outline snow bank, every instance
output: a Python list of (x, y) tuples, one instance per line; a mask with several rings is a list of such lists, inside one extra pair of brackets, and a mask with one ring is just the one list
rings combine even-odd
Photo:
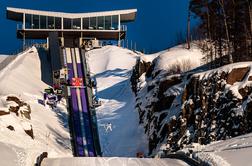
[(89, 61), (91, 72), (96, 73), (96, 74), (101, 73), (107, 71), (118, 69), (125, 70), (123, 69), (131, 70), (132, 68), (135, 64), (137, 55), (133, 52), (127, 49), (119, 48), (115, 46), (106, 46), (100, 49), (96, 49), (88, 52), (89, 58), (90, 56)]
[(6, 166), (23, 166), (25, 164), (24, 153), (24, 149), (19, 148), (13, 145), (7, 144), (0, 142), (1, 156), (1, 165)]
[(40, 95), (42, 90), (47, 87), (49, 86), (47, 85), (41, 81), (41, 66), (38, 53), (35, 47), (34, 47), (30, 49), (21, 54), (5, 68), (4, 69), (0, 71), (0, 94), (2, 95), (6, 95), (12, 93), (24, 97), (24, 93), (28, 93), (36, 95)]
[[(17, 116), (14, 112), (7, 115), (0, 116), (0, 128), (1, 132), (0, 137), (0, 146), (10, 145), (12, 151), (14, 146), (20, 150), (16, 154), (11, 151), (7, 151), (15, 158), (14, 161), (18, 161), (18, 165), (26, 165), (28, 166), (33, 165), (39, 155), (43, 152), (48, 152), (48, 157), (63, 157), (72, 156), (70, 138), (68, 127), (66, 104), (64, 100), (58, 105), (58, 108), (53, 110), (41, 104), (43, 99), (42, 92), (48, 85), (41, 80), (41, 64), (37, 49), (34, 47), (21, 54), (6, 67), (0, 71), (0, 107), (7, 109), (19, 106), (15, 101), (6, 101), (7, 96), (15, 96), (31, 106), (30, 120), (23, 116)], [(24, 106), (19, 109), (19, 114), (26, 114), (28, 108)], [(23, 130), (32, 130), (33, 130), (34, 140)], [(1, 164), (3, 164), (5, 151), (1, 150), (0, 155)], [(12, 126), (14, 130), (7, 128), (8, 126)], [(12, 165), (10, 161), (9, 165)]]
[(153, 61), (155, 64), (154, 72), (153, 73), (163, 70), (167, 71), (172, 70), (177, 67), (179, 66), (182, 73), (183, 72), (184, 72), (197, 67), (203, 64), (203, 58), (204, 56), (201, 51), (196, 45), (192, 45), (192, 46), (191, 50), (185, 49), (183, 45), (180, 45), (164, 51), (155, 54), (149, 55), (145, 55), (141, 57), (144, 60), (148, 62)]
[[(202, 147), (200, 151), (201, 151), (199, 157), (204, 160), (204, 156), (206, 156), (211, 153), (214, 158), (212, 159), (221, 158), (224, 160), (232, 166), (241, 165), (245, 165), (243, 166), (249, 165), (252, 161), (251, 155), (252, 151), (252, 134), (250, 133), (251, 134), (247, 134), (230, 139), (226, 140), (213, 142), (210, 144)], [(213, 161), (217, 162), (220, 160), (215, 160)], [(223, 164), (219, 164), (217, 165), (221, 165)]]

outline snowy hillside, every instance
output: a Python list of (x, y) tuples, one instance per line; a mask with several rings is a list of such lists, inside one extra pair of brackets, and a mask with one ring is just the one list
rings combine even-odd
[(9, 55), (0, 55), (0, 64), (5, 58)]
[[(88, 60), (91, 71), (97, 80), (98, 91), (97, 95), (102, 102), (102, 106), (98, 107), (97, 112), (100, 138), (103, 156), (135, 157), (137, 152), (141, 152), (148, 153), (148, 148), (147, 137), (145, 136), (143, 128), (138, 124), (139, 120), (138, 114), (135, 110), (135, 97), (131, 89), (130, 80), (132, 69), (136, 62), (137, 55), (131, 51), (113, 46), (108, 46), (88, 52)], [(106, 133), (106, 124), (112, 123), (112, 131), (108, 130)]]
[(6, 160), (4, 157), (8, 156), (9, 160), (7, 161), (9, 165), (33, 165), (35, 162), (37, 157), (43, 152), (47, 151), (50, 157), (72, 156), (71, 149), (70, 138), (68, 129), (66, 104), (64, 101), (60, 103), (58, 109), (52, 110), (39, 103), (43, 100), (42, 91), (49, 86), (41, 80), (41, 73), (46, 71), (41, 71), (41, 62), (36, 48), (31, 48), (20, 55), (6, 67), (0, 71), (0, 110), (1, 114), (0, 119), (0, 128), (1, 132), (0, 137), (0, 147), (7, 151), (1, 150), (0, 155), (1, 161)]
[[(200, 67), (204, 65), (204, 56), (195, 45), (189, 51), (180, 46), (151, 55), (138, 54), (129, 50), (113, 46), (106, 46), (101, 48), (88, 51), (86, 55), (91, 74), (97, 81), (97, 88), (95, 94), (101, 102), (101, 106), (96, 109), (97, 113), (98, 127), (103, 157), (135, 157), (137, 152), (143, 152), (146, 156), (151, 155), (163, 154), (180, 150), (187, 153), (192, 149), (194, 157), (212, 165), (236, 165), (240, 163), (244, 165), (250, 162), (251, 142), (252, 120), (252, 96), (252, 66), (251, 62), (236, 63), (211, 70)], [(70, 138), (68, 127), (66, 104), (64, 99), (57, 108), (52, 110), (41, 104), (43, 90), (48, 87), (42, 75), (50, 73), (50, 65), (46, 64), (35, 48), (31, 48), (18, 56), (0, 71), (0, 148), (4, 150), (0, 151), (0, 159), (5, 159), (6, 164), (13, 166), (22, 165), (26, 166), (34, 164), (36, 157), (46, 150), (49, 154), (48, 158), (61, 157), (72, 157)]]

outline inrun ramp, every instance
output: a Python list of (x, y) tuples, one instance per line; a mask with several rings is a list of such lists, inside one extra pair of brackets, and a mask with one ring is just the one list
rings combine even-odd
[[(80, 48), (63, 48), (63, 55), (66, 63), (65, 66), (67, 67), (68, 75), (68, 79), (69, 85), (67, 88), (68, 101), (70, 116), (71, 130), (72, 136), (73, 150), (74, 156), (81, 157), (85, 157), (89, 156), (90, 157), (99, 156), (100, 151), (99, 144), (99, 139), (97, 139), (98, 135), (97, 131), (95, 130), (96, 126), (96, 121), (93, 120), (90, 106), (88, 100), (88, 96), (93, 94), (88, 94), (87, 87), (87, 83), (83, 80), (85, 80), (85, 73), (86, 71), (84, 55), (81, 54)], [(80, 81), (77, 86), (75, 82), (74, 84), (75, 79)]]

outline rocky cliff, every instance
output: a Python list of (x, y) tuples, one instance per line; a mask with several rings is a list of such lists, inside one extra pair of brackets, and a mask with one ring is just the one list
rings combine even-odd
[(188, 67), (182, 71), (183, 65), (170, 65), (170, 68), (162, 70), (155, 70), (158, 62), (154, 59), (151, 64), (140, 60), (138, 62), (133, 73), (132, 80), (132, 85), (137, 97), (137, 101), (136, 108), (139, 113), (140, 119), (139, 121), (144, 127), (149, 139), (149, 154), (153, 155), (160, 151), (176, 151), (194, 142), (202, 144), (207, 144), (213, 141), (226, 139), (251, 132), (252, 122), (252, 77), (251, 62), (228, 65), (214, 70), (202, 70), (202, 68)]

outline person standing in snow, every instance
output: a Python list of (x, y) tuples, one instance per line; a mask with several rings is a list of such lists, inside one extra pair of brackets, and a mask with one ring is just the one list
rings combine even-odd
[(110, 122), (106, 124), (105, 127), (106, 132), (110, 131), (111, 133), (112, 129), (112, 124)]

